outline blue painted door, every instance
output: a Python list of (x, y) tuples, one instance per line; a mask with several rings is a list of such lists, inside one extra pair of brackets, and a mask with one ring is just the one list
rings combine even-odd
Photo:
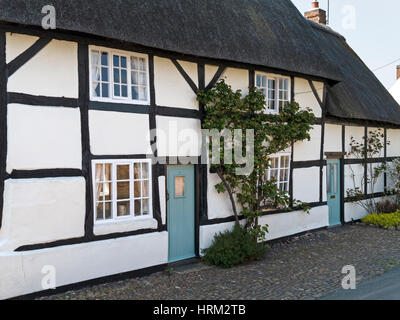
[(174, 262), (195, 257), (195, 175), (194, 166), (172, 166), (168, 168), (168, 220), (169, 244), (169, 262)]
[(335, 226), (341, 224), (341, 199), (340, 166), (340, 160), (328, 160), (327, 165), (327, 194), (329, 210), (329, 226)]

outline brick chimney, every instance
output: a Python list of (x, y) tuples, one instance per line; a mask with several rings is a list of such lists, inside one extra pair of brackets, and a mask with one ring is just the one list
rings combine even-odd
[(308, 19), (320, 24), (326, 25), (327, 21), (327, 16), (326, 11), (319, 8), (319, 2), (317, 1), (313, 1), (312, 4), (312, 9), (306, 12), (305, 12), (304, 16)]
[(400, 65), (397, 65), (397, 69), (396, 67), (397, 73), (397, 77), (396, 78), (397, 80), (400, 79)]

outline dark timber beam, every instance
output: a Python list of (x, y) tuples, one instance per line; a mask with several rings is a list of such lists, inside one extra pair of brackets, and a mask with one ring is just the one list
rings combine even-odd
[(8, 71), (8, 77), (12, 76), (12, 75), (26, 63), (30, 60), (38, 53), (49, 44), (52, 40), (51, 38), (41, 38), (38, 40), (30, 47), (25, 51), (18, 56), (12, 61), (7, 65)]
[(186, 72), (176, 59), (171, 59), (171, 60), (177, 69), (186, 81), (188, 84), (197, 95), (198, 90), (199, 90), (195, 83), (194, 82)]

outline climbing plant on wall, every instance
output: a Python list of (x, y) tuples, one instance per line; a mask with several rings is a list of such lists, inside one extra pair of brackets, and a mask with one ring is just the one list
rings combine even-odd
[[(246, 219), (246, 229), (254, 233), (258, 239), (264, 239), (267, 231), (267, 227), (261, 227), (258, 220), (262, 213), (269, 207), (290, 209), (290, 197), (287, 191), (281, 190), (274, 179), (266, 180), (266, 172), (271, 166), (271, 155), (281, 152), (291, 147), (291, 145), (299, 141), (310, 140), (310, 132), (315, 121), (315, 116), (310, 109), (301, 109), (297, 102), (289, 103), (282, 107), (279, 114), (269, 114), (265, 113), (266, 103), (264, 95), (255, 88), (249, 88), (249, 93), (243, 96), (240, 90), (234, 91), (224, 80), (220, 80), (212, 90), (198, 92), (198, 101), (205, 106), (206, 116), (203, 122), (203, 129), (220, 131), (224, 137), (224, 142), (216, 149), (215, 144), (209, 143), (210, 160), (212, 159), (211, 170), (219, 176), (221, 182), (215, 186), (218, 193), (228, 193), (237, 225), (239, 225), (240, 215)], [(244, 156), (242, 152), (233, 154), (232, 162), (226, 161), (237, 144), (246, 146), (247, 162), (243, 162)], [(293, 205), (308, 211), (307, 205), (295, 200)], [(254, 143), (249, 145), (249, 137), (245, 133), (247, 129), (252, 133)], [(245, 174), (239, 173), (248, 167), (252, 167)], [(242, 132), (242, 136), (235, 134)]]

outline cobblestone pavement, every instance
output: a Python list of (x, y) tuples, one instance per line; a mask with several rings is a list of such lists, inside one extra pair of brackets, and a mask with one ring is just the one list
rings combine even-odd
[(299, 299), (317, 299), (341, 288), (342, 268), (346, 265), (355, 265), (357, 272), (357, 279), (358, 283), (368, 280), (389, 270), (400, 264), (400, 231), (388, 231), (362, 225), (348, 225), (343, 227), (311, 233), (282, 242), (273, 244), (263, 260), (227, 270), (210, 267), (199, 264), (193, 268), (185, 271), (176, 271), (171, 275), (166, 271), (142, 278), (126, 280), (87, 288), (43, 299), (113, 299), (122, 300), (131, 299), (135, 300), (160, 299), (166, 300), (185, 299), (203, 300), (226, 299), (272, 299), (276, 300)]

